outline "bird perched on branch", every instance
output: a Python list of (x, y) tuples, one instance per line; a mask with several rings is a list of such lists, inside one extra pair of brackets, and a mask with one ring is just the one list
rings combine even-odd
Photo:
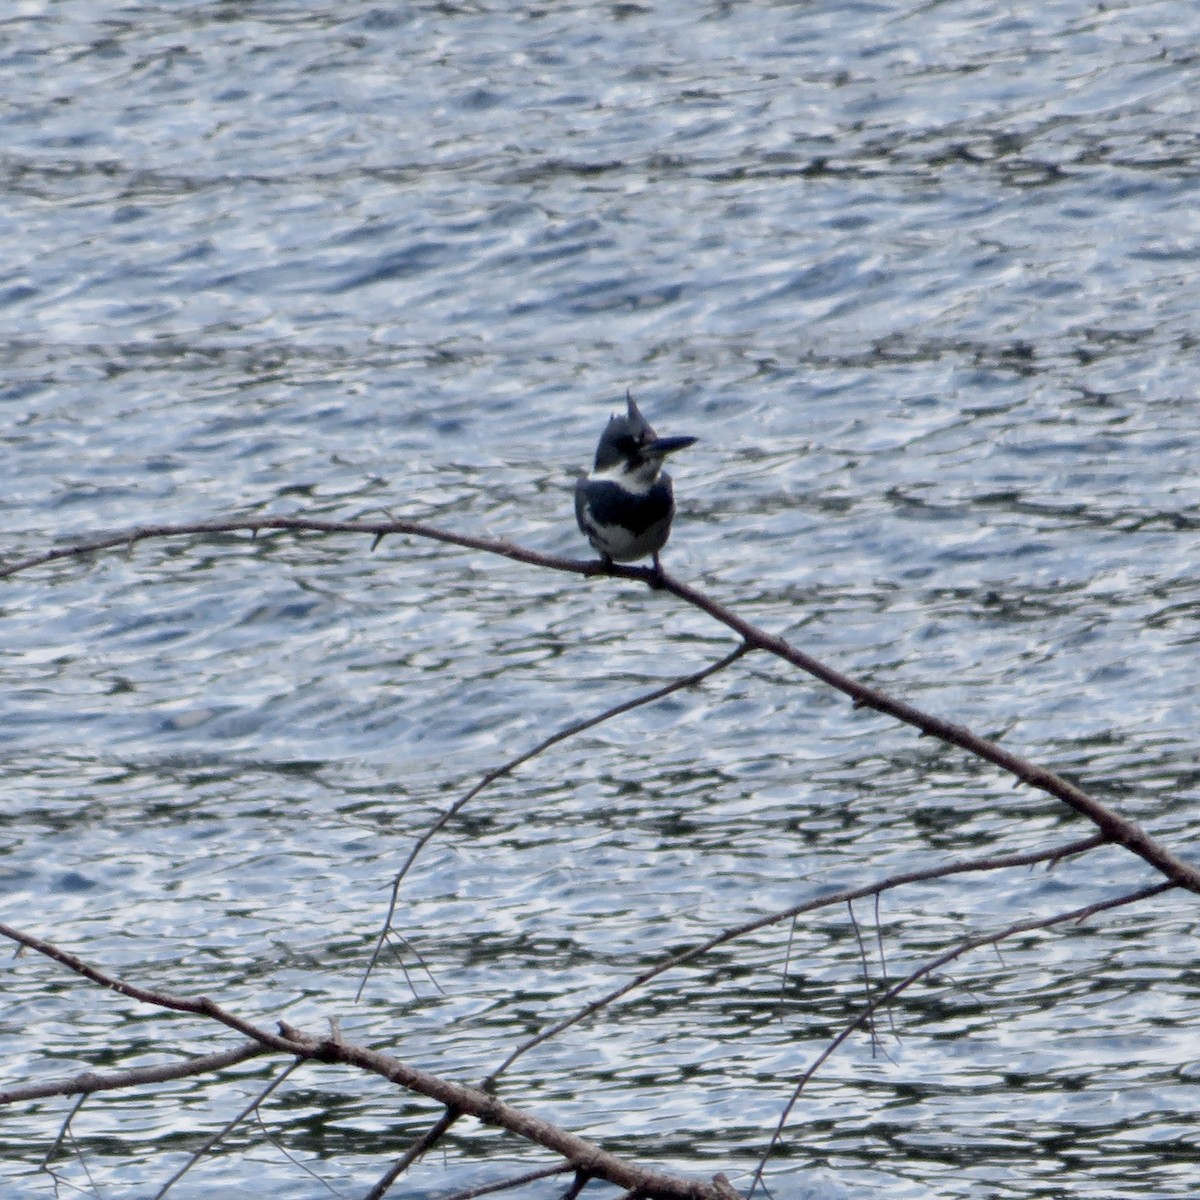
[(600, 438), (591, 473), (579, 479), (574, 496), (578, 525), (607, 566), (614, 561), (630, 562), (651, 554), (655, 571), (660, 572), (659, 553), (667, 541), (674, 512), (673, 488), (670, 477), (661, 469), (667, 455), (693, 444), (698, 439), (688, 436), (658, 438), (627, 391), (627, 415), (611, 417)]

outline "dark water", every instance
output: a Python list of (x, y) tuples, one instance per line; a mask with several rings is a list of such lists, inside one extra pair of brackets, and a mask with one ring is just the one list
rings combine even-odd
[[(824, 659), (1074, 776), (1185, 855), (1195, 848), (1196, 730), (1200, 186), (1198, 22), (1190, 4), (406, 4), (68, 3), (13, 5), (0, 21), (4, 557), (127, 526), (245, 514), (402, 515), (578, 555), (569, 484), (627, 385), (662, 432), (701, 435), (676, 468), (680, 510), (668, 567)], [(285, 536), (167, 542), (18, 575), (0, 587), (0, 914), (135, 982), (215, 998), (251, 1019), (343, 1032), (455, 1079), (479, 1079), (525, 1037), (683, 945), (809, 896), (954, 858), (1049, 845), (1088, 832), (1055, 805), (760, 658), (563, 745), (496, 785), (430, 846), (405, 891), (399, 924), (445, 992), (390, 965), (352, 1002), (392, 875), (418, 833), (484, 771), (564, 724), (720, 657), (732, 642), (706, 618), (628, 584), (560, 576), (428, 544)], [(768, 1178), (779, 1198), (1174, 1197), (1200, 1193), (1200, 999), (1194, 900), (1170, 896), (964, 959), (895, 1006), (883, 1056), (855, 1037), (806, 1088)], [(501, 1094), (630, 1156), (744, 1185), (797, 1077), (862, 1002), (859, 942), (843, 907), (773, 929), (731, 947), (519, 1061)], [(431, 1110), (345, 1072), (305, 1068), (263, 1106), (263, 1121), (288, 1155), (252, 1127), (173, 1189), (172, 1196), (357, 1196), (431, 1119)], [(5, 1083), (131, 1066), (227, 1044), (201, 1024), (135, 1007), (27, 955), (5, 967), (0, 1032)], [(149, 1196), (268, 1079), (252, 1065), (226, 1078), (94, 1098), (77, 1115), (63, 1177), (90, 1196)], [(1117, 895), (1152, 878), (1123, 852), (1078, 862), (925, 884), (886, 895), (878, 916), (893, 977), (967, 935)], [(428, 1198), (521, 1170), (513, 1145), (467, 1125), (398, 1192)], [(68, 1108), (50, 1101), (7, 1111), (0, 1132), (4, 1195), (55, 1195), (38, 1166)], [(870, 950), (876, 914), (864, 903), (854, 911)]]

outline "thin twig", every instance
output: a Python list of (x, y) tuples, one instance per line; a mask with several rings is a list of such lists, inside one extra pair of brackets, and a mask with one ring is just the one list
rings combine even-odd
[(415, 1162), (419, 1159), (441, 1139), (462, 1114), (460, 1110), (448, 1106), (436, 1123), (394, 1163), (365, 1195), (364, 1200), (381, 1200), (394, 1182)]
[(1097, 848), (1106, 841), (1102, 835), (1098, 834), (1047, 850), (1026, 852), (973, 860), (961, 860), (940, 866), (906, 872), (869, 884), (805, 901), (784, 910), (759, 917), (727, 930), (652, 966), (624, 984), (534, 1035), (516, 1047), (488, 1077), (481, 1086), (489, 1089), (506, 1070), (528, 1051), (595, 1014), (658, 976), (704, 955), (718, 947), (781, 921), (792, 919), (802, 914), (897, 888), (904, 885), (968, 872), (1005, 869), (1040, 862), (1053, 861)]
[(751, 1200), (760, 1182), (766, 1163), (778, 1142), (789, 1117), (805, 1086), (824, 1062), (882, 1005), (892, 1002), (914, 984), (954, 960), (978, 948), (995, 944), (1021, 933), (1048, 928), (1068, 922), (1080, 922), (1098, 913), (1145, 900), (1178, 886), (1174, 882), (1166, 881), (1111, 899), (1097, 902), (1071, 911), (1042, 918), (1031, 918), (1014, 923), (997, 932), (971, 937), (919, 967), (884, 993), (869, 1002), (838, 1034), (822, 1051), (800, 1078), (792, 1093), (755, 1171), (747, 1200)]
[[(66, 1136), (70, 1143), (73, 1152), (93, 1194), (99, 1196), (99, 1190), (96, 1183), (91, 1174), (83, 1149), (76, 1139), (73, 1129), (68, 1122), (68, 1127), (66, 1131)], [(76, 1188), (76, 1190), (82, 1191), (82, 1189)]]
[[(859, 953), (863, 982), (864, 994), (867, 1001), (871, 1000), (872, 985), (868, 960), (864, 940), (855, 914), (852, 900), (847, 902), (847, 909), (852, 928), (854, 932)], [(873, 1057), (877, 1049), (882, 1049), (881, 1042), (877, 1035), (873, 1020), (869, 1019), (867, 1023), (869, 1032)]]
[[(874, 918), (877, 948), (879, 958), (881, 983), (885, 990), (888, 986), (888, 975), (887, 960), (881, 922), (880, 906), (881, 894), (877, 892), (874, 898)], [(890, 1031), (893, 1037), (899, 1040), (892, 1009), (889, 1004), (886, 1009)]]
[(430, 840), (473, 799), (492, 783), (559, 743), (630, 711), (655, 702), (683, 689), (695, 686), (729, 666), (747, 653), (747, 648), (743, 643), (715, 663), (654, 690), (613, 706), (598, 714), (563, 727), (534, 746), (488, 772), (442, 814), (417, 840), (393, 881), (390, 901), (383, 925), (354, 998), (359, 999), (382, 950), (384, 942), (391, 928), (398, 901), (400, 885), (421, 851)]
[(210, 1150), (217, 1145), (252, 1112), (256, 1112), (262, 1102), (286, 1080), (305, 1060), (297, 1057), (285, 1068), (238, 1113), (219, 1130), (204, 1141), (183, 1166), (168, 1179), (154, 1196), (152, 1200), (162, 1200), (173, 1186), (180, 1179)]
[(568, 1163), (562, 1163), (529, 1172), (523, 1175), (490, 1184), (482, 1185), (454, 1193), (442, 1200), (474, 1200), (478, 1197), (516, 1188), (543, 1179), (575, 1171), (574, 1165)]
[(46, 1152), (40, 1164), (40, 1169), (47, 1169), (51, 1160), (59, 1147), (68, 1136), (72, 1120), (87, 1099), (87, 1092), (79, 1095), (75, 1102), (70, 1108), (60, 1127), (59, 1131), (53, 1142)]
[[(780, 991), (780, 1000), (782, 1001), (786, 998), (787, 984), (790, 969), (792, 950), (797, 928), (797, 922), (795, 916), (790, 923), (781, 974)], [(780, 1016), (780, 1022), (784, 1020), (782, 1010)]]
[[(444, 995), (445, 991), (415, 945), (395, 930), (385, 927), (383, 933), (388, 938), (393, 954), (405, 977), (405, 981), (413, 995), (417, 996), (417, 990), (400, 948), (391, 943), (391, 938), (400, 942), (405, 950), (413, 954), (424, 973), (438, 993)], [(356, 994), (356, 1000), (361, 997), (362, 982)]]
[(254, 1112), (255, 1121), (262, 1136), (285, 1158), (296, 1167), (322, 1186), (333, 1196), (341, 1198), (343, 1194), (319, 1174), (287, 1149), (267, 1127), (263, 1120), (261, 1112), (256, 1108)]

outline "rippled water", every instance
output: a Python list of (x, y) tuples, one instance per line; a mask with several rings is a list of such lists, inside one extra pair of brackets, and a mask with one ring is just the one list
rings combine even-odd
[[(662, 432), (701, 435), (675, 469), (680, 508), (668, 568), (824, 659), (1077, 778), (1186, 856), (1196, 843), (1197, 449), (1198, 74), (1195, 11), (1186, 3), (553, 5), (84, 4), (19, 3), (0, 20), (2, 407), (4, 558), (131, 525), (267, 513), (408, 517), (578, 555), (569, 486), (627, 385)], [(558, 747), (487, 791), (429, 847), (404, 891), (399, 926), (443, 990), (390, 964), (352, 1001), (395, 871), (419, 833), (482, 773), (555, 729), (720, 657), (731, 639), (708, 619), (632, 584), (559, 576), (433, 544), (285, 535), (162, 542), (31, 571), (0, 584), (0, 913), (131, 981), (214, 998), (255, 1021), (327, 1026), (455, 1079), (479, 1079), (525, 1037), (685, 944), (813, 895), (959, 857), (1033, 848), (1088, 832), (1055, 804), (760, 657)], [(864, 1033), (836, 1054), (804, 1092), (767, 1179), (778, 1198), (1168, 1197), (1200, 1191), (1200, 995), (1193, 901), (1173, 895), (967, 957), (895, 1005), (878, 1054)], [(798, 1077), (862, 1002), (860, 942), (844, 907), (738, 942), (520, 1060), (501, 1095), (630, 1156), (744, 1185)], [(363, 1193), (433, 1112), (342, 1070), (297, 1072), (261, 1111), (278, 1147), (250, 1127), (170, 1194), (298, 1197)], [(135, 1065), (226, 1043), (201, 1024), (132, 1006), (27, 955), (6, 967), (0, 1035), (6, 1083)], [(92, 1098), (72, 1122), (78, 1153), (57, 1166), (85, 1195), (149, 1196), (270, 1077), (253, 1063), (224, 1078)], [(1135, 859), (1113, 850), (1054, 869), (965, 876), (888, 893), (877, 914), (890, 975), (914, 968), (963, 936), (1117, 895), (1151, 879)], [(397, 1193), (432, 1197), (523, 1169), (513, 1144), (467, 1125)], [(0, 1142), (5, 1196), (54, 1195), (38, 1168), (69, 1106), (52, 1100), (6, 1111)], [(854, 913), (873, 962), (876, 912), (865, 902)]]

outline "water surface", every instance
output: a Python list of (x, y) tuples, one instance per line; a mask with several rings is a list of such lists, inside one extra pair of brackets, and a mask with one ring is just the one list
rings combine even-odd
[[(1004, 13), (987, 4), (442, 5), (155, 3), (104, 6), (21, 4), (0, 23), (5, 143), (0, 155), (5, 558), (140, 524), (284, 513), (344, 518), (393, 514), (581, 556), (569, 488), (627, 386), (662, 432), (700, 435), (675, 469), (680, 508), (668, 568), (825, 660), (1061, 770), (1189, 856), (1196, 837), (1197, 472), (1197, 24), (1187, 4), (1062, 4)], [(159, 541), (17, 575), (0, 587), (0, 889), (2, 917), (136, 983), (213, 997), (252, 1020), (342, 1031), (453, 1079), (480, 1079), (526, 1036), (685, 945), (815, 895), (959, 858), (1046, 846), (1088, 832), (1056, 804), (761, 657), (561, 745), (486, 792), (428, 848), (404, 890), (398, 927), (412, 947), (353, 997), (397, 868), (420, 832), (483, 773), (553, 730), (715, 660), (733, 646), (722, 627), (643, 587), (548, 573), (435, 544), (282, 535)], [(774, 1196), (945, 1200), (1194, 1196), (1200, 1051), (1194, 903), (1174, 895), (965, 958), (896, 1005), (878, 1046), (858, 1035), (807, 1086), (767, 1176)], [(736, 943), (519, 1060), (501, 1094), (617, 1151), (689, 1174), (725, 1170), (743, 1188), (797, 1078), (863, 1002), (860, 939), (841, 907)], [(437, 1113), (345, 1071), (303, 1069), (262, 1107), (274, 1144), (251, 1126), (175, 1186), (172, 1196), (360, 1196)], [(0, 1035), (7, 1082), (123, 1068), (229, 1043), (202, 1024), (131, 1005), (26, 954), (6, 969)], [(149, 1196), (263, 1085), (273, 1068), (251, 1063), (226, 1077), (91, 1098), (71, 1124), (79, 1154), (56, 1161), (68, 1185), (102, 1196)], [(961, 876), (889, 893), (877, 912), (888, 975), (898, 978), (965, 936), (1114, 897), (1153, 879), (1137, 859), (1112, 849), (1046, 870)], [(514, 1144), (466, 1124), (400, 1190), (430, 1198), (526, 1169)], [(40, 1164), (69, 1106), (52, 1100), (8, 1111), (0, 1141), (5, 1195), (54, 1195)], [(854, 908), (876, 980), (875, 908)]]

